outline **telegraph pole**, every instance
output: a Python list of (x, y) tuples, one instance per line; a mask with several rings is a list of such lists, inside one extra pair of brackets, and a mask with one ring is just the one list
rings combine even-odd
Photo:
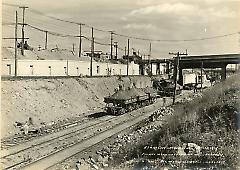
[(111, 59), (113, 59), (113, 33), (115, 32), (111, 31), (110, 32), (111, 36), (110, 37), (110, 46), (111, 44), (110, 51)]
[(125, 52), (124, 50), (125, 58), (127, 54), (127, 50), (125, 45)]
[(152, 49), (151, 45), (151, 41), (150, 43), (149, 50), (149, 61), (150, 61)]
[(75, 43), (73, 43), (72, 50), (74, 54), (75, 52)]
[(90, 76), (92, 76), (92, 62), (94, 54), (94, 40), (93, 31), (94, 31), (92, 26), (92, 39), (91, 52), (91, 57), (90, 70)]
[(177, 82), (177, 78), (179, 67), (180, 56), (183, 55), (189, 55), (186, 53), (182, 53), (176, 52), (178, 53), (168, 53), (170, 54), (178, 56), (176, 58), (175, 56), (174, 67), (174, 84), (173, 99), (173, 105), (175, 102), (176, 92)]
[(79, 57), (81, 57), (82, 43), (82, 25), (85, 25), (81, 23), (79, 25)]
[(23, 10), (23, 14), (21, 15), (23, 15), (22, 26), (22, 43), (21, 50), (21, 54), (24, 55), (24, 33), (25, 19), (25, 9), (29, 7), (24, 6), (20, 6), (22, 7), (18, 7), (21, 8)]
[(116, 54), (115, 58), (117, 61), (117, 54), (118, 42), (113, 42), (115, 43), (114, 47), (115, 45)]
[(150, 67), (151, 74), (152, 76), (152, 63), (150, 63), (151, 54), (152, 50), (151, 42), (150, 41), (149, 50), (149, 54), (148, 63), (148, 67)]
[(202, 75), (203, 77), (203, 61), (201, 61), (201, 92), (202, 90), (203, 80)]
[(18, 24), (18, 14), (16, 10), (16, 17), (15, 32), (15, 77), (17, 77), (17, 42), (18, 44), (17, 37), (18, 39), (17, 35), (17, 32), (18, 28), (17, 30)]
[(48, 31), (45, 31), (45, 49), (47, 49), (48, 36)]
[(128, 38), (128, 40), (127, 47), (128, 45), (127, 54), (127, 75), (128, 77), (129, 67), (129, 46), (130, 46), (129, 42), (130, 44), (129, 40)]

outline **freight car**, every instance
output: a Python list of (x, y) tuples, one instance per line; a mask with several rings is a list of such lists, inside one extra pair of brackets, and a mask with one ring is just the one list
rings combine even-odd
[[(163, 97), (164, 96), (169, 96), (167, 97), (173, 96), (174, 92), (174, 82), (172, 80), (168, 80), (163, 79), (159, 80), (153, 80), (153, 87), (157, 90), (159, 95)], [(178, 83), (176, 86), (176, 93), (177, 95), (180, 94), (183, 88)]]
[(109, 114), (116, 115), (120, 115), (134, 110), (139, 108), (153, 103), (154, 102), (155, 102), (157, 94), (155, 90), (150, 88), (140, 89), (135, 87), (126, 89), (124, 89), (120, 86), (119, 90), (116, 90), (114, 94), (110, 96), (108, 96), (104, 98), (104, 102), (106, 103), (106, 112)]

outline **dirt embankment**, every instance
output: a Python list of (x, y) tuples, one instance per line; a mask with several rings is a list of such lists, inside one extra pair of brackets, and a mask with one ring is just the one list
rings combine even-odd
[(101, 110), (104, 106), (103, 98), (114, 93), (114, 89), (118, 87), (120, 83), (126, 88), (131, 84), (135, 83), (137, 87), (144, 87), (151, 86), (151, 79), (148, 77), (133, 77), (129, 78), (125, 77), (105, 77), (101, 78), (77, 78), (55, 79), (36, 79), (14, 80), (5, 80), (1, 82), (2, 89), (1, 90), (2, 95), (1, 112), (2, 119), (1, 122), (1, 129), (2, 137), (12, 135), (18, 131), (14, 126), (14, 122), (18, 121), (24, 123), (31, 117), (35, 126), (39, 126), (41, 122), (49, 123), (53, 121), (61, 120), (78, 116), (83, 116), (84, 114)]
[(174, 110), (173, 114), (169, 116), (163, 126), (158, 131), (148, 135), (138, 145), (128, 146), (131, 148), (136, 147), (133, 151), (129, 152), (127, 149), (118, 160), (130, 160), (122, 163), (122, 169), (130, 169), (139, 163), (144, 167), (148, 166), (149, 162), (140, 162), (144, 160), (151, 160), (151, 166), (159, 168), (179, 169), (183, 168), (194, 169), (198, 168), (217, 169), (240, 169), (239, 156), (240, 114), (240, 81), (237, 74), (236, 76), (229, 77), (226, 81), (219, 83), (212, 87), (206, 90), (195, 99), (176, 104), (173, 108)]

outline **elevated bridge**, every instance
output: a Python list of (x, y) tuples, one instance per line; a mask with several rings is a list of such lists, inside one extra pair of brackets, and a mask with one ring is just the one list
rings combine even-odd
[[(179, 60), (179, 83), (182, 84), (183, 84), (183, 77), (182, 70), (184, 69), (203, 68), (221, 68), (221, 79), (224, 80), (226, 79), (226, 68), (228, 64), (240, 64), (240, 54), (222, 54), (220, 55), (211, 55), (193, 56), (188, 56), (180, 57)], [(175, 56), (174, 60), (175, 70), (176, 68), (176, 60), (177, 58)]]
[(219, 68), (226, 67), (226, 65), (231, 64), (240, 64), (240, 54), (224, 54), (220, 55), (210, 55), (192, 56), (188, 56), (180, 57), (179, 62), (179, 67), (183, 69), (192, 68), (202, 68), (200, 67), (207, 68)]
[[(185, 69), (204, 68), (221, 68), (221, 75), (222, 79), (226, 79), (226, 68), (228, 64), (240, 64), (240, 53), (236, 54), (227, 54), (209, 55), (189, 56), (180, 56), (179, 59), (179, 72), (178, 70), (179, 76), (179, 80), (181, 84), (182, 81), (182, 70)], [(160, 63), (166, 63), (166, 72), (164, 73), (168, 74), (171, 67), (173, 65), (176, 71), (177, 56), (173, 58), (169, 59), (161, 59), (143, 60), (139, 61), (140, 69), (143, 74), (146, 63), (152, 67), (152, 64), (156, 64), (158, 70)]]

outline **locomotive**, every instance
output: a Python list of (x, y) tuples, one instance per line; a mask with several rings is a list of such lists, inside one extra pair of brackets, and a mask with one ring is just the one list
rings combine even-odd
[(119, 115), (132, 111), (141, 107), (149, 105), (155, 102), (155, 101), (157, 97), (157, 92), (153, 89), (149, 87), (143, 89), (137, 88), (134, 86), (131, 88), (123, 89), (122, 86), (119, 86), (119, 90), (115, 90), (115, 92), (114, 94), (110, 96), (104, 97), (104, 101), (106, 104), (106, 108), (105, 108), (107, 113), (113, 115)]

